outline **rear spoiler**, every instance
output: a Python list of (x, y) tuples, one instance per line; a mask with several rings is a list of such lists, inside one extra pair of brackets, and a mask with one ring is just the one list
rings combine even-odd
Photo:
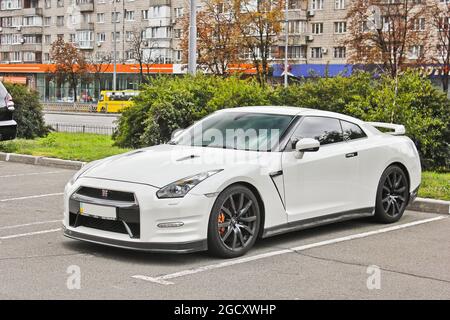
[(367, 122), (367, 124), (377, 128), (381, 128), (395, 130), (393, 131), (386, 132), (387, 134), (396, 135), (404, 135), (406, 132), (404, 125), (400, 125), (396, 124), (379, 122)]

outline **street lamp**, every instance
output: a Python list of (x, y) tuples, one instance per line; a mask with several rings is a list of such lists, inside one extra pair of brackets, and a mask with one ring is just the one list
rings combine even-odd
[(288, 41), (289, 37), (288, 18), (289, 0), (285, 0), (285, 48), (284, 67), (284, 85), (286, 89), (288, 86)]
[(113, 32), (113, 81), (113, 91), (116, 91), (117, 77), (117, 31), (116, 33), (117, 27), (116, 28), (117, 20), (116, 1), (117, 0), (112, 0), (114, 4), (113, 8), (114, 12), (113, 27), (114, 25)]
[(190, 11), (189, 28), (188, 61), (188, 73), (195, 76), (196, 70), (196, 66), (197, 62), (196, 51), (197, 51), (196, 46), (197, 37), (196, 18), (196, 13), (197, 6), (196, 4), (197, 0), (190, 0)]

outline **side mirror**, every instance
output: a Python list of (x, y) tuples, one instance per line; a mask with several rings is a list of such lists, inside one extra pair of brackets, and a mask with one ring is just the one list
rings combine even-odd
[(310, 138), (304, 138), (298, 141), (297, 141), (295, 145), (296, 157), (300, 159), (303, 157), (303, 153), (306, 152), (315, 152), (319, 150), (320, 146), (320, 142), (314, 139)]

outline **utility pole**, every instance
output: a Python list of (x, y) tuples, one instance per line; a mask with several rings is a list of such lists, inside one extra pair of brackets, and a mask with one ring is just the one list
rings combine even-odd
[(116, 8), (116, 0), (111, 0), (114, 2), (113, 11), (114, 9), (114, 14), (113, 27), (114, 25), (113, 32), (114, 35), (113, 40), (113, 68), (114, 66), (113, 75), (113, 91), (116, 91), (117, 79), (117, 31), (116, 33), (117, 28), (116, 23), (117, 25), (117, 17), (118, 19)]
[(289, 0), (285, 0), (285, 48), (284, 67), (284, 87), (287, 88), (288, 86), (288, 46), (289, 34), (288, 15), (289, 4)]
[(197, 0), (190, 0), (190, 8), (189, 31), (189, 42), (188, 47), (189, 45), (188, 54), (188, 73), (192, 75), (196, 75), (197, 59), (197, 45), (196, 47), (197, 37), (196, 19), (197, 9)]

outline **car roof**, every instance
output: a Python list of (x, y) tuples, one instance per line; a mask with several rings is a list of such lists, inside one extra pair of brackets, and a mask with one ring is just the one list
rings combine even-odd
[(220, 112), (238, 112), (255, 113), (278, 114), (282, 115), (315, 116), (329, 117), (336, 118), (355, 123), (356, 124), (364, 124), (364, 121), (343, 114), (315, 109), (297, 107), (287, 106), (248, 106), (246, 107), (228, 108), (217, 111)]

